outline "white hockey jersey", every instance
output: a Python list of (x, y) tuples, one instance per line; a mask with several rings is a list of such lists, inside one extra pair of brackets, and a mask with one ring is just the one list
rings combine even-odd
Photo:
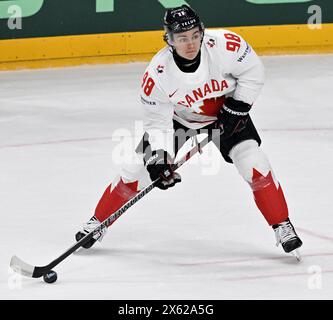
[(166, 150), (173, 155), (173, 119), (189, 128), (196, 129), (202, 128), (212, 123), (217, 119), (217, 115), (223, 104), (225, 97), (231, 96), (246, 103), (253, 104), (259, 93), (264, 83), (264, 68), (259, 58), (249, 44), (238, 35), (227, 30), (205, 31), (201, 51), (201, 60), (200, 65), (196, 71), (192, 73), (182, 72), (175, 63), (171, 50), (168, 46), (159, 51), (152, 59), (144, 74), (140, 92), (141, 103), (143, 108), (144, 129), (149, 135), (149, 141), (153, 150), (160, 149)]

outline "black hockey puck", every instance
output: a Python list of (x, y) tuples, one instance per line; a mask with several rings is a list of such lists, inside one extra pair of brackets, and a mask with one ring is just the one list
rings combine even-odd
[(57, 273), (55, 271), (51, 270), (50, 271), (45, 274), (44, 274), (43, 278), (46, 283), (54, 283), (57, 279)]

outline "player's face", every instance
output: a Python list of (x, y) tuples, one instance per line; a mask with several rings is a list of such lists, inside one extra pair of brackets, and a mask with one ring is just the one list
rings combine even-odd
[(202, 37), (203, 35), (198, 26), (195, 28), (185, 32), (179, 33), (174, 34), (173, 45), (178, 55), (186, 59), (191, 60), (195, 58), (199, 52), (200, 50)]

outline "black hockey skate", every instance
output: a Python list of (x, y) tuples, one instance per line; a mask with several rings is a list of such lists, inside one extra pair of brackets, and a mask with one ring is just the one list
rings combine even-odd
[(300, 254), (298, 250), (296, 250), (302, 246), (302, 242), (301, 240), (296, 233), (296, 232), (292, 224), (289, 219), (288, 219), (280, 223), (272, 226), (275, 232), (276, 239), (277, 243), (276, 242), (277, 247), (281, 242), (281, 244), (283, 248), (286, 253), (291, 253), (299, 260), (301, 260)]
[[(78, 241), (81, 240), (81, 239), (93, 230), (100, 224), (99, 220), (95, 217), (94, 216), (83, 226), (83, 230), (76, 233), (75, 237), (77, 242)], [(83, 248), (88, 249), (92, 247), (95, 243), (97, 240), (102, 241), (102, 239), (104, 236), (106, 232), (106, 228), (103, 228), (96, 236), (83, 245), (82, 246)]]

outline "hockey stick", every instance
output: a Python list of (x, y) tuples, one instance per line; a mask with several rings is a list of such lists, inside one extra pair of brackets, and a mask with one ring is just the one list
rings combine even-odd
[[(11, 258), (10, 267), (16, 272), (28, 277), (37, 278), (41, 277), (52, 269), (83, 245), (93, 238), (98, 233), (104, 228), (106, 228), (122, 215), (125, 212), (138, 201), (150, 192), (156, 185), (159, 179), (157, 179), (131, 199), (109, 217), (102, 222), (93, 230), (57, 258), (50, 263), (44, 266), (34, 266), (27, 263), (22, 260), (15, 255)], [(198, 143), (177, 162), (172, 165), (172, 169), (176, 170), (191, 158), (199, 151), (201, 154), (201, 149), (205, 146), (212, 140), (220, 136), (222, 132), (220, 130), (216, 129), (203, 140)]]

